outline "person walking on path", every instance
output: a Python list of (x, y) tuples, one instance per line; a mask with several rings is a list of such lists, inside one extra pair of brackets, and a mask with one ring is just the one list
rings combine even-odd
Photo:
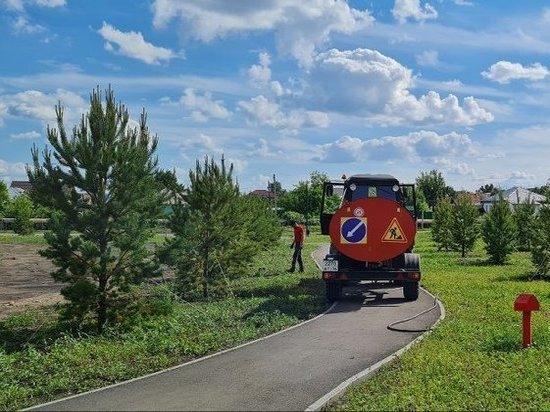
[(294, 236), (292, 244), (289, 246), (294, 249), (294, 254), (293, 254), (291, 267), (288, 272), (295, 272), (296, 262), (298, 262), (300, 272), (304, 272), (304, 268), (301, 253), (304, 241), (304, 228), (295, 221), (292, 221), (291, 224), (293, 227), (293, 232)]

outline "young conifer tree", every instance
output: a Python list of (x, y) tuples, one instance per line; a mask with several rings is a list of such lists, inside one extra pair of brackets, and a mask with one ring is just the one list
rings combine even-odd
[(485, 217), (482, 227), (482, 236), (485, 242), (485, 248), (489, 256), (490, 262), (496, 264), (503, 264), (511, 253), (515, 250), (517, 232), (512, 212), (509, 204), (504, 198), (502, 192), (500, 192), (496, 202), (494, 202), (490, 210)]
[(534, 222), (531, 252), (532, 261), (536, 269), (536, 275), (541, 278), (550, 279), (550, 204), (546, 202), (539, 210)]
[(26, 171), (33, 186), (32, 196), (37, 203), (53, 209), (52, 231), (46, 234), (48, 248), (40, 253), (54, 262), (58, 269), (52, 274), (55, 280), (67, 283), (61, 292), (68, 302), (63, 311), (63, 319), (79, 323), (90, 313), (95, 315), (98, 332), (102, 332), (107, 321), (115, 320), (122, 296), (131, 285), (157, 273), (158, 266), (145, 242), (151, 237), (164, 200), (157, 177), (159, 172), (155, 155), (158, 138), (150, 136), (146, 123), (146, 115), (143, 111), (138, 128), (130, 128), (128, 110), (116, 101), (111, 88), (106, 91), (104, 105), (99, 87), (91, 93), (89, 113), (82, 116), (79, 126), (74, 128), (71, 136), (66, 132), (61, 104), (56, 107), (57, 129), (48, 127), (47, 133), (53, 152), (47, 148), (41, 153), (34, 147), (32, 151), (34, 166)]
[(276, 215), (268, 203), (261, 199), (240, 195), (238, 186), (233, 177), (233, 166), (226, 167), (223, 156), (220, 164), (206, 157), (203, 163), (197, 161), (195, 169), (189, 171), (190, 186), (181, 192), (184, 201), (175, 206), (170, 225), (175, 236), (167, 242), (162, 256), (166, 262), (176, 267), (177, 275), (176, 286), (179, 294), (187, 299), (216, 297), (226, 294), (229, 280), (243, 273), (255, 254), (278, 239), (281, 233), (281, 228)]
[(470, 197), (464, 194), (458, 194), (453, 210), (452, 233), (453, 242), (456, 248), (461, 252), (461, 256), (465, 257), (466, 253), (472, 250), (479, 235), (479, 225), (478, 223), (479, 213), (476, 207), (474, 206)]
[(437, 245), (439, 250), (443, 249), (447, 252), (453, 248), (452, 226), (453, 218), (453, 209), (449, 199), (446, 197), (439, 200), (439, 201), (435, 208), (432, 226), (432, 238)]
[(189, 171), (190, 186), (184, 191), (184, 203), (177, 205), (171, 218), (171, 228), (176, 236), (167, 243), (171, 261), (176, 264), (178, 293), (186, 298), (194, 297), (201, 293), (203, 298), (207, 298), (213, 294), (218, 295), (224, 294), (226, 290), (226, 284), (225, 273), (220, 263), (221, 253), (231, 243), (237, 218), (231, 215), (231, 205), (239, 195), (238, 187), (232, 176), (233, 170), (233, 164), (228, 169), (222, 156), (221, 166), (212, 159), (206, 157), (203, 164), (197, 159), (195, 170)]
[(517, 230), (517, 246), (520, 251), (530, 251), (531, 249), (532, 241), (534, 233), (533, 233), (535, 222), (535, 214), (536, 210), (534, 202), (530, 199), (526, 199), (526, 201), (522, 203), (518, 203), (515, 208), (513, 214)]

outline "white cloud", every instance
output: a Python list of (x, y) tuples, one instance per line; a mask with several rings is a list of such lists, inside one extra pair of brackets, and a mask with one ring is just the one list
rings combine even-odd
[(25, 164), (21, 162), (13, 163), (0, 159), (0, 174), (4, 177), (9, 177), (11, 181), (14, 178), (19, 178), (26, 177), (26, 171)]
[(286, 114), (281, 111), (278, 104), (270, 101), (262, 95), (251, 98), (249, 101), (239, 101), (238, 106), (245, 111), (252, 123), (263, 125), (267, 125), (276, 128), (284, 129), (292, 131), (305, 127), (310, 127), (327, 128), (330, 122), (327, 114), (319, 111), (297, 110), (293, 110)]
[(415, 55), (415, 58), (418, 65), (423, 66), (436, 66), (440, 64), (438, 53), (437, 51), (433, 50), (429, 50), (427, 51), (423, 51), (422, 53)]
[(254, 147), (247, 153), (251, 157), (259, 157), (261, 158), (272, 157), (276, 155), (276, 153), (272, 151), (266, 139), (260, 138), (254, 145)]
[(444, 173), (450, 174), (454, 174), (462, 176), (474, 176), (475, 172), (470, 165), (464, 162), (453, 160), (446, 158), (433, 158), (433, 163), (439, 167)]
[(278, 51), (293, 56), (304, 66), (310, 66), (316, 48), (327, 42), (333, 33), (351, 34), (371, 24), (374, 20), (369, 12), (351, 8), (345, 0), (303, 0), (299, 2), (292, 0), (264, 1), (239, 1), (211, 0), (207, 2), (200, 0), (182, 0), (177, 2), (168, 0), (155, 0), (153, 7), (154, 18), (153, 22), (156, 27), (165, 27), (172, 19), (180, 19), (182, 29), (186, 35), (207, 42), (233, 34), (249, 32), (275, 31)]
[(425, 3), (422, 7), (420, 0), (396, 0), (392, 11), (393, 17), (401, 23), (405, 23), (409, 19), (410, 19), (422, 22), (429, 19), (433, 19), (437, 18), (438, 14), (435, 8), (428, 3)]
[(13, 28), (15, 33), (22, 34), (37, 34), (46, 31), (45, 27), (38, 24), (32, 24), (25, 16), (19, 15), (13, 22)]
[(200, 122), (204, 122), (211, 118), (222, 119), (227, 119), (231, 117), (231, 112), (227, 109), (226, 109), (221, 100), (213, 101), (211, 92), (206, 92), (202, 95), (196, 94), (194, 89), (188, 87), (180, 99), (180, 103), (187, 109), (191, 110), (191, 115), (193, 119)]
[(205, 134), (200, 133), (198, 137), (192, 139), (188, 139), (182, 142), (181, 146), (185, 148), (195, 148), (200, 150), (204, 152), (215, 154), (222, 153), (222, 150), (218, 144), (209, 136)]
[(14, 134), (10, 134), (10, 139), (15, 140), (34, 140), (38, 139), (41, 135), (41, 134), (35, 131), (31, 131), (29, 132), (20, 133)]
[[(104, 21), (103, 26), (97, 32), (106, 40), (105, 47), (108, 51), (143, 61), (148, 64), (160, 64), (161, 61), (168, 61), (179, 56), (170, 49), (155, 46), (145, 41), (141, 33), (132, 31), (128, 32), (124, 32), (120, 31)], [(118, 46), (118, 50), (112, 45)]]
[(67, 2), (64, 0), (35, 0), (34, 3), (39, 6), (51, 8), (64, 6)]
[(481, 73), (484, 78), (503, 84), (507, 84), (512, 80), (523, 79), (533, 81), (541, 80), (547, 77), (550, 73), (547, 67), (544, 66), (539, 63), (535, 63), (530, 66), (524, 66), (519, 63), (512, 63), (508, 61), (499, 61), (491, 66), (488, 70)]
[(422, 130), (418, 132), (414, 132), (401, 136), (386, 136), (379, 138), (367, 139), (363, 140), (356, 137), (344, 136), (334, 142), (320, 146), (321, 152), (320, 161), (342, 163), (369, 160), (389, 161), (394, 160), (407, 160), (411, 162), (422, 160), (429, 160), (435, 162), (439, 159), (454, 156), (476, 155), (476, 150), (472, 141), (469, 136), (453, 132), (441, 136), (435, 132)]
[(396, 124), (406, 122), (419, 122), (464, 125), (472, 125), (493, 121), (493, 115), (481, 107), (473, 97), (466, 97), (461, 104), (457, 97), (451, 94), (443, 98), (433, 90), (418, 98), (409, 91), (414, 85), (414, 78), (411, 71), (393, 59), (386, 56), (377, 51), (367, 49), (343, 50), (333, 49), (318, 55), (311, 72), (311, 81), (306, 94), (311, 103), (321, 108), (348, 114), (360, 115), (381, 123)]
[(24, 12), (26, 5), (42, 7), (52, 8), (64, 6), (67, 2), (64, 0), (5, 0), (4, 3), (7, 9), (19, 12)]
[(257, 87), (261, 87), (266, 85), (270, 81), (271, 77), (271, 68), (270, 70), (271, 59), (269, 54), (265, 52), (259, 53), (259, 64), (251, 66), (248, 70), (248, 74), (250, 82)]
[(279, 97), (283, 95), (288, 92), (283, 88), (283, 87), (279, 81), (272, 81), (271, 84), (271, 90), (275, 95), (275, 96)]
[(46, 94), (36, 90), (29, 90), (15, 94), (0, 96), (0, 105), (5, 107), (5, 113), (10, 116), (38, 120), (45, 122), (54, 123), (56, 119), (54, 106), (60, 102), (64, 108), (65, 120), (69, 124), (73, 122), (86, 105), (85, 101), (78, 95), (72, 92), (62, 89), (58, 89), (55, 93)]
[(474, 4), (473, 2), (466, 0), (453, 0), (453, 1), (456, 5), (463, 6), (473, 6)]

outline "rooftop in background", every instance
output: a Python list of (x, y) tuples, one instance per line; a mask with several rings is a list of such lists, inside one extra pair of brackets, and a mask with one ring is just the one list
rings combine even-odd
[(15, 187), (11, 187), (11, 185), (8, 189), (9, 198), (12, 199), (12, 200), (20, 195), (25, 193), (25, 191), (23, 189)]
[[(533, 202), (536, 204), (540, 204), (546, 202), (546, 197), (526, 189), (519, 187), (513, 187), (509, 189), (504, 191), (503, 194), (504, 199), (508, 201), (511, 205), (515, 205), (529, 201)], [(493, 203), (498, 199), (498, 194), (496, 194), (483, 201)]]
[(10, 188), (16, 188), (24, 190), (22, 191), (27, 191), (33, 188), (31, 182), (27, 181), (12, 181), (10, 185)]
[(249, 193), (251, 195), (259, 196), (269, 200), (271, 200), (275, 198), (275, 194), (273, 192), (266, 190), (261, 189), (257, 189)]

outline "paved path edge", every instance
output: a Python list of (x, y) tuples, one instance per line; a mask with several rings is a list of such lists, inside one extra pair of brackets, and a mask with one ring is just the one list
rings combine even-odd
[(337, 302), (334, 302), (330, 307), (320, 314), (312, 318), (276, 332), (236, 346), (199, 358), (145, 375), (119, 382), (103, 387), (94, 389), (62, 398), (57, 399), (41, 404), (31, 406), (20, 410), (23, 411), (27, 411), (46, 406), (62, 401), (67, 400), (119, 386), (131, 383), (132, 382), (147, 378), (167, 372), (192, 364), (200, 362), (247, 346), (262, 341), (312, 322), (320, 318), (328, 313), (336, 306)]
[(432, 332), (435, 327), (445, 318), (445, 311), (444, 306), (440, 300), (424, 288), (422, 288), (428, 295), (432, 296), (439, 306), (440, 312), (440, 318), (434, 323), (430, 329), (402, 348), (378, 362), (349, 378), (336, 387), (331, 391), (316, 401), (306, 408), (306, 411), (315, 411), (319, 410), (331, 401), (333, 401), (341, 397), (346, 389), (360, 380), (369, 378), (373, 375), (384, 365), (392, 361), (401, 355), (417, 343), (421, 341)]

